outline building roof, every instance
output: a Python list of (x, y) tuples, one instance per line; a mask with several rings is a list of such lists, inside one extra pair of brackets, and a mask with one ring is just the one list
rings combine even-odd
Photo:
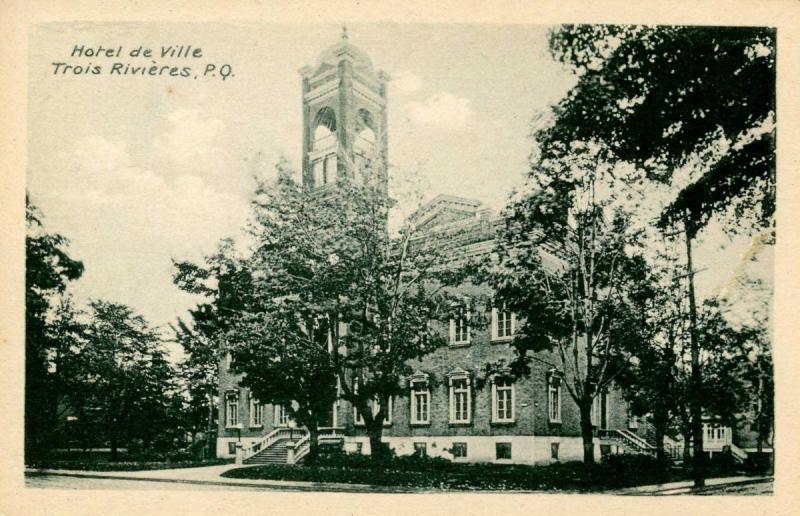
[(479, 212), (486, 211), (481, 202), (477, 200), (454, 196), (450, 195), (440, 194), (417, 209), (408, 219), (418, 228), (426, 227), (428, 228), (442, 224), (467, 219), (474, 219)]
[[(350, 43), (346, 27), (343, 27), (342, 34), (340, 40), (323, 51), (319, 56), (314, 67), (305, 67), (300, 70), (301, 75), (316, 75), (329, 69), (337, 67), (340, 61), (344, 59), (348, 59), (353, 62), (354, 68), (369, 72), (373, 72), (373, 64), (368, 55), (357, 47)], [(388, 79), (388, 75), (382, 72), (383, 77)]]

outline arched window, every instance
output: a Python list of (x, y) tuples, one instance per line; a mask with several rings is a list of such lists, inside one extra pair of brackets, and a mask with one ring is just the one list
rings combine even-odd
[(336, 139), (335, 134), (337, 127), (336, 120), (336, 116), (333, 110), (329, 107), (324, 107), (317, 112), (314, 122), (313, 150), (321, 150), (335, 147)]

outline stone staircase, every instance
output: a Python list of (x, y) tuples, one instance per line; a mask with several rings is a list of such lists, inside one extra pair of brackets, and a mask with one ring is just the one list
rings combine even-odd
[[(246, 449), (242, 450), (241, 457), (241, 464), (295, 464), (303, 460), (309, 451), (309, 434), (304, 428), (277, 428)], [(322, 429), (318, 437), (320, 446), (324, 444), (330, 445), (335, 444), (340, 445), (343, 440), (343, 435), (336, 428)]]
[(262, 449), (244, 460), (244, 464), (288, 464), (289, 447), (294, 447), (295, 441), (288, 439), (275, 440), (269, 447)]
[(627, 430), (600, 430), (597, 435), (601, 440), (610, 441), (622, 447), (626, 452), (631, 453), (644, 454), (652, 456), (656, 456), (656, 451), (655, 447), (634, 433)]

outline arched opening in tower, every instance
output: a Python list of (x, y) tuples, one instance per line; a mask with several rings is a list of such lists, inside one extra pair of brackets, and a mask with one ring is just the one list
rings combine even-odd
[(324, 107), (317, 112), (315, 117), (312, 149), (314, 156), (311, 164), (314, 178), (314, 186), (319, 187), (334, 182), (337, 174), (337, 158), (336, 115), (331, 107)]

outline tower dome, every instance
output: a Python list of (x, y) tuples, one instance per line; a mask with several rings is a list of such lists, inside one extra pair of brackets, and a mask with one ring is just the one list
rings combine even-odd
[(352, 60), (355, 68), (372, 71), (373, 67), (372, 62), (368, 55), (349, 42), (349, 38), (346, 27), (343, 27), (340, 41), (324, 50), (320, 55), (317, 61), (317, 71), (325, 65), (336, 66), (344, 58), (348, 58)]

